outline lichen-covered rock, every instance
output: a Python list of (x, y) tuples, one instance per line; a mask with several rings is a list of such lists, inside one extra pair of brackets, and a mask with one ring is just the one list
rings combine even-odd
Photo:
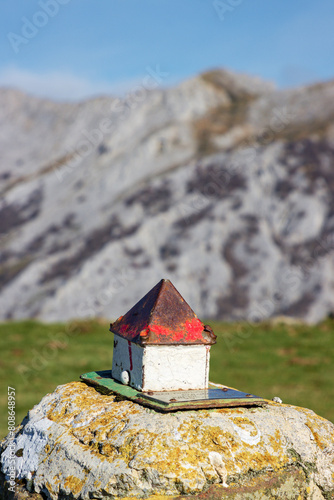
[[(284, 498), (288, 499), (307, 498), (313, 499), (334, 498), (334, 425), (310, 410), (271, 402), (264, 408), (234, 408), (210, 410), (184, 411), (166, 414), (159, 413), (113, 395), (102, 395), (80, 381), (58, 387), (55, 392), (46, 396), (28, 414), (16, 431), (14, 441), (16, 457), (16, 499), (40, 499), (39, 494), (49, 499), (84, 499), (114, 497), (145, 497), (159, 495), (175, 497), (193, 495), (197, 498)], [(1, 442), (2, 498), (6, 498), (7, 484), (4, 478), (9, 475), (10, 459), (9, 436)]]

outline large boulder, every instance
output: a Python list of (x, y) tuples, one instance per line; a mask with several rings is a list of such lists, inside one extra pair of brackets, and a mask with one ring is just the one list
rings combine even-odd
[[(228, 498), (266, 499), (271, 498), (298, 499), (313, 499), (334, 498), (334, 425), (307, 409), (271, 402), (264, 407), (187, 411), (163, 414), (112, 395), (101, 395), (94, 389), (79, 381), (58, 387), (53, 393), (46, 396), (34, 407), (16, 430), (14, 440), (17, 474), (16, 498), (47, 499), (78, 499), (165, 496), (221, 499)], [(10, 469), (10, 435), (1, 442), (2, 484), (2, 498), (11, 498), (5, 478)]]

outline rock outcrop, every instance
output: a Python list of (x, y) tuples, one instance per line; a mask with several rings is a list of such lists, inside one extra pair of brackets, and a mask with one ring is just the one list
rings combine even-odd
[(49, 321), (91, 316), (118, 317), (142, 296), (143, 288), (148, 289), (163, 277), (170, 278), (200, 317), (229, 320), (246, 319), (252, 321), (278, 315), (293, 316), (314, 323), (334, 311), (334, 81), (292, 90), (278, 91), (260, 80), (220, 70), (205, 73), (174, 88), (149, 90), (143, 87), (122, 100), (107, 97), (79, 103), (55, 103), (26, 96), (14, 90), (0, 90), (0, 186), (2, 197), (0, 207), (0, 284), (1, 290), (0, 319), (31, 317)]
[(334, 425), (307, 409), (271, 402), (265, 407), (186, 411), (164, 414), (159, 413), (113, 395), (101, 395), (83, 383), (76, 382), (57, 387), (55, 392), (46, 396), (35, 406), (17, 429), (13, 441), (8, 437), (1, 442), (2, 484), (2, 498), (6, 498), (4, 476), (10, 472), (10, 445), (15, 451), (17, 474), (17, 498), (48, 499), (52, 500), (131, 497), (140, 498), (161, 495), (178, 498), (191, 495), (195, 498), (269, 499), (274, 498), (294, 499), (298, 498), (313, 499), (334, 498)]

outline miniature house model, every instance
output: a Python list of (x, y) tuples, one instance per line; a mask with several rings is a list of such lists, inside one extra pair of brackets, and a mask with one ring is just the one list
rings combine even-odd
[(209, 326), (205, 327), (169, 280), (162, 280), (150, 291), (130, 310), (110, 325), (110, 331), (114, 333), (114, 346), (112, 370), (112, 376), (115, 380), (128, 385), (140, 391), (160, 391), (202, 389), (208, 389), (210, 348), (216, 341), (216, 337)]

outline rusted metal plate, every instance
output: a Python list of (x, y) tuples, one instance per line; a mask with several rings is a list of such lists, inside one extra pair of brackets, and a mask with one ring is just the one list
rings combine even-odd
[(260, 397), (217, 384), (209, 383), (209, 388), (205, 390), (173, 391), (150, 392), (144, 393), (118, 382), (112, 378), (110, 370), (104, 371), (92, 372), (81, 375), (80, 379), (88, 384), (96, 387), (100, 392), (108, 394), (112, 393), (162, 412), (167, 412), (191, 409), (197, 409), (244, 406), (263, 406), (268, 403)]
[(210, 388), (208, 389), (199, 390), (165, 391), (157, 391), (146, 393), (142, 393), (142, 396), (149, 399), (153, 399), (164, 403), (177, 402), (177, 403), (202, 401), (211, 400), (239, 399), (250, 398), (254, 398), (255, 396), (230, 388)]
[(195, 313), (185, 301), (170, 281), (163, 279), (123, 316), (119, 317), (114, 323), (110, 325), (110, 330), (115, 334), (132, 342), (142, 345), (154, 344), (165, 345), (179, 345), (200, 344), (213, 345), (216, 341), (216, 337), (210, 327), (204, 326)]

